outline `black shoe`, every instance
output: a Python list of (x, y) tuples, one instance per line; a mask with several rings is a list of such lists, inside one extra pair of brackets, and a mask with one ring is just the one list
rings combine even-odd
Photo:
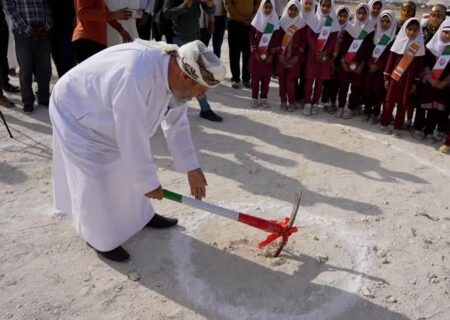
[(23, 108), (24, 113), (31, 114), (34, 110), (34, 109), (33, 105), (25, 105)]
[(9, 69), (8, 74), (11, 76), (17, 76), (17, 73), (15, 69)]
[(122, 246), (118, 246), (118, 247), (110, 251), (100, 251), (94, 248), (88, 243), (88, 245), (94, 249), (98, 254), (99, 255), (104, 257), (110, 260), (121, 262), (123, 262), (129, 259), (131, 257), (128, 253)]
[(9, 83), (7, 83), (3, 88), (4, 91), (11, 93), (16, 93), (20, 92), (20, 88)]
[(251, 86), (251, 85), (250, 81), (243, 81), (243, 86), (246, 88), (250, 88)]
[(222, 117), (221, 117), (216, 114), (211, 110), (207, 110), (209, 111), (204, 111), (200, 112), (200, 117), (206, 119), (210, 121), (217, 122), (221, 122), (223, 121)]
[(174, 218), (168, 218), (155, 213), (154, 217), (147, 223), (145, 227), (147, 228), (151, 228), (162, 229), (171, 227), (175, 226), (178, 222), (178, 219)]
[(232, 81), (232, 83), (231, 87), (234, 89), (238, 89), (240, 88), (240, 84), (239, 81)]
[(38, 105), (40, 106), (47, 107), (48, 109), (49, 103), (47, 102), (43, 103), (39, 102)]

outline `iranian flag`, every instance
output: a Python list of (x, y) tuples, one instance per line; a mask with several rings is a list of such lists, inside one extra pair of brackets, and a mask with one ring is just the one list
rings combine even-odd
[(376, 46), (373, 51), (372, 57), (376, 60), (375, 61), (379, 59), (379, 58), (385, 50), (388, 44), (390, 43), (391, 37), (387, 36), (389, 35), (384, 34), (381, 38)]
[(435, 79), (439, 80), (443, 72), (450, 60), (450, 45), (445, 47), (439, 58), (437, 59), (435, 64), (432, 70), (432, 77)]
[(260, 54), (261, 55), (265, 55), (266, 52), (270, 42), (270, 40), (274, 30), (274, 25), (270, 23), (267, 23), (260, 41), (258, 47), (258, 51)]
[(329, 36), (331, 32), (331, 28), (332, 24), (333, 21), (331, 17), (328, 16), (326, 19), (325, 23), (319, 36), (316, 43), (316, 49), (320, 51), (324, 48)]
[(349, 62), (353, 61), (365, 38), (368, 34), (368, 32), (364, 30), (363, 29), (357, 39), (354, 39), (345, 57), (345, 60)]

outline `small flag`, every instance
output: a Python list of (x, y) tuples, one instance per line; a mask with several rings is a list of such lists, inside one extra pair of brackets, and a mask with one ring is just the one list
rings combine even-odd
[(446, 46), (441, 54), (437, 59), (435, 64), (432, 70), (432, 77), (435, 79), (439, 80), (444, 70), (448, 64), (450, 60), (450, 45)]
[(323, 50), (330, 34), (331, 33), (331, 29), (332, 23), (333, 22), (332, 18), (328, 16), (326, 19), (324, 26), (317, 40), (316, 45), (316, 49), (319, 51)]
[(349, 62), (353, 61), (365, 38), (368, 34), (368, 32), (364, 30), (362, 30), (362, 31), (358, 37), (357, 39), (354, 39), (345, 57), (345, 60)]

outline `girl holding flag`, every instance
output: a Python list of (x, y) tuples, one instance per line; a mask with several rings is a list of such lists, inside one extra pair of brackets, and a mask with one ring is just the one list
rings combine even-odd
[(387, 130), (387, 127), (392, 117), (393, 109), (397, 103), (397, 109), (394, 126), (394, 134), (398, 136), (404, 124), (405, 114), (410, 101), (410, 95), (416, 90), (416, 85), (420, 80), (420, 76), (423, 69), (423, 58), (425, 54), (425, 49), (422, 32), (419, 20), (415, 18), (410, 18), (404, 23), (397, 36), (392, 46), (384, 72), (385, 84), (387, 91), (386, 97), (383, 106), (383, 110), (381, 118), (381, 126), (382, 130)]
[(299, 16), (300, 8), (300, 4), (295, 0), (290, 0), (284, 9), (280, 22), (280, 28), (279, 37), (281, 39), (281, 47), (277, 67), (277, 73), (279, 77), (279, 90), (281, 102), (280, 107), (283, 110), (294, 111), (295, 107), (295, 85), (300, 71), (300, 67), (303, 62), (304, 47), (305, 39), (305, 25)]
[[(355, 16), (351, 22), (346, 26), (339, 53), (337, 59), (341, 61), (341, 65), (338, 72), (339, 88), (339, 93), (338, 97), (339, 107), (335, 117), (348, 119), (352, 117), (353, 110), (357, 108), (361, 102), (361, 98), (363, 86), (363, 73), (365, 65), (365, 61), (370, 57), (371, 51), (371, 44), (373, 40), (373, 28), (369, 21), (369, 8), (367, 4), (361, 3), (356, 7)], [(351, 84), (351, 92), (348, 104), (348, 108), (345, 108), (347, 100), (347, 95)]]
[(251, 24), (250, 35), (251, 56), (250, 60), (251, 76), (252, 99), (251, 103), (252, 107), (262, 106), (268, 109), (269, 105), (267, 99), (270, 81), (273, 71), (273, 58), (275, 53), (279, 50), (276, 30), (279, 30), (279, 19), (274, 9), (274, 0), (262, 0), (258, 10)]
[(424, 84), (421, 91), (421, 105), (416, 112), (415, 127), (417, 136), (429, 137), (433, 137), (433, 132), (439, 119), (446, 116), (445, 109), (449, 98), (450, 76), (450, 19), (446, 19), (441, 25), (438, 30), (426, 46), (428, 50), (425, 57), (425, 64), (423, 80)]
[(384, 85), (384, 80), (383, 73), (389, 54), (390, 50), (396, 35), (397, 24), (394, 11), (386, 10), (381, 13), (380, 18), (377, 24), (377, 28), (373, 39), (372, 54), (368, 62), (364, 85), (365, 116), (362, 120), (369, 121), (373, 124), (377, 123), (381, 108), (382, 103), (386, 93)]
[(339, 23), (334, 11), (334, 0), (320, 0), (315, 20), (308, 23), (309, 27), (306, 32), (307, 50), (305, 77), (306, 78), (304, 90), (304, 107), (303, 114), (308, 115), (317, 113), (317, 104), (322, 93), (323, 85), (324, 81), (331, 79), (331, 72), (333, 60), (333, 53), (337, 39), (337, 34), (340, 29)]
[(340, 63), (336, 58), (339, 52), (343, 36), (344, 30), (348, 22), (350, 15), (350, 9), (346, 6), (339, 6), (336, 10), (336, 14), (340, 27), (338, 34), (336, 43), (333, 54), (333, 62), (332, 66), (331, 79), (324, 82), (322, 97), (321, 101), (322, 101), (324, 112), (325, 110), (332, 114), (337, 111), (336, 101), (339, 87), (339, 83), (337, 77), (337, 71), (339, 67)]

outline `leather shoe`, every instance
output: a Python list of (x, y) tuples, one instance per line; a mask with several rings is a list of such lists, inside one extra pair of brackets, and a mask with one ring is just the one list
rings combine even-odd
[(129, 259), (131, 257), (130, 256), (126, 250), (121, 246), (109, 251), (100, 251), (94, 248), (88, 243), (88, 245), (94, 249), (97, 253), (99, 255), (105, 257), (105, 258), (110, 260), (119, 262), (123, 262)]
[(178, 222), (178, 219), (174, 218), (168, 218), (155, 213), (154, 217), (149, 221), (145, 227), (147, 228), (151, 228), (162, 229), (171, 227), (175, 226)]
[(217, 122), (221, 122), (223, 121), (222, 117), (221, 117), (216, 114), (211, 110), (207, 110), (209, 111), (204, 111), (200, 112), (200, 117), (206, 119), (210, 121)]

